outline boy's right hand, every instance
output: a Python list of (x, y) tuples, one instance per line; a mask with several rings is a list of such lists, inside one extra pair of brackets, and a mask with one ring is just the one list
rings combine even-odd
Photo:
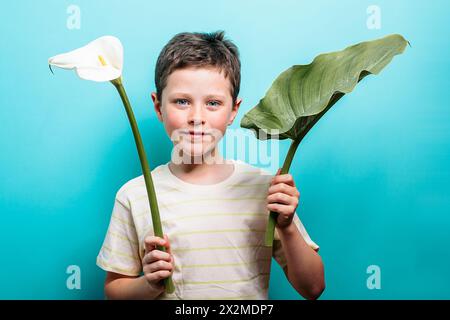
[[(143, 271), (150, 287), (154, 290), (163, 292), (165, 289), (163, 281), (166, 278), (172, 275), (174, 267), (174, 258), (170, 249), (170, 243), (167, 235), (164, 235), (164, 239), (154, 236), (147, 236), (144, 241), (145, 243), (145, 254), (143, 258)], [(165, 247), (166, 252), (156, 249), (156, 245)]]

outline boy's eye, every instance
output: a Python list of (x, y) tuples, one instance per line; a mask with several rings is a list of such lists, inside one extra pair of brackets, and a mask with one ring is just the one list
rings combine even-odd
[(208, 104), (208, 105), (216, 107), (220, 105), (220, 102), (219, 101), (211, 100), (213, 101), (209, 101)]
[(177, 99), (176, 98), (175, 103), (181, 105), (185, 105), (189, 102), (188, 101), (187, 99)]

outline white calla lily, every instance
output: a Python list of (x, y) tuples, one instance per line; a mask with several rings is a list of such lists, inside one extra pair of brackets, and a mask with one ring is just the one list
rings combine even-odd
[[(48, 61), (51, 70), (51, 65), (65, 69), (74, 69), (81, 79), (102, 82), (110, 81), (116, 88), (120, 96), (126, 111), (134, 137), (144, 177), (152, 219), (154, 234), (160, 238), (164, 237), (155, 190), (150, 169), (145, 151), (134, 114), (129, 100), (122, 82), (123, 52), (123, 48), (120, 40), (112, 36), (103, 36), (78, 49), (52, 57)], [(170, 294), (176, 290), (171, 276), (164, 279), (165, 291)], [(157, 245), (158, 250), (166, 251), (166, 247)]]
[(78, 49), (51, 57), (48, 61), (49, 65), (65, 69), (74, 69), (77, 74), (81, 79), (100, 82), (104, 82), (114, 80), (121, 77), (123, 65), (123, 47), (119, 39), (113, 36), (103, 36)]

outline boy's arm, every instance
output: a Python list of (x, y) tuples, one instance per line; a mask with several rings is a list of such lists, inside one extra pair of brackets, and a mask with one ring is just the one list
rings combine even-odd
[(113, 300), (117, 299), (124, 300), (132, 299), (147, 300), (153, 300), (157, 298), (160, 294), (164, 292), (164, 288), (161, 290), (154, 288), (149, 285), (145, 275), (136, 277), (128, 276), (112, 272), (107, 272), (105, 283), (105, 294), (107, 298)]
[(276, 225), (287, 264), (284, 270), (287, 277), (292, 286), (304, 297), (308, 299), (317, 299), (321, 294), (325, 288), (324, 273), (324, 268), (321, 258), (306, 242), (297, 227), (293, 221), (296, 209), (298, 206), (300, 194), (295, 185), (292, 175), (288, 174), (279, 175), (280, 169), (272, 179), (271, 186), (269, 187), (267, 199), (267, 209), (278, 213)]
[(324, 275), (324, 269), (321, 257), (308, 245), (293, 222), (290, 225), (282, 229), (278, 229), (278, 231), (287, 263), (284, 271), (291, 285), (295, 288), (297, 292), (307, 299), (317, 299), (321, 294), (325, 288)]

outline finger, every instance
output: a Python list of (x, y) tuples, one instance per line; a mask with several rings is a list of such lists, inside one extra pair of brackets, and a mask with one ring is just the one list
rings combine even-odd
[(174, 255), (172, 254), (170, 241), (168, 237), (169, 236), (165, 234), (164, 237), (166, 241), (166, 246), (165, 246), (167, 250), (165, 251), (169, 253), (171, 258), (170, 262), (174, 264), (174, 259), (175, 261)]
[(169, 239), (167, 235), (165, 233), (164, 235), (165, 245), (166, 250), (170, 255), (171, 253), (171, 247)]
[(167, 270), (161, 270), (156, 272), (150, 273), (148, 273), (145, 275), (148, 281), (152, 282), (156, 282), (166, 278), (170, 276), (171, 274), (171, 272)]
[(144, 239), (144, 243), (147, 250), (150, 251), (155, 249), (157, 245), (159, 245), (161, 246), (165, 244), (165, 240), (160, 237), (154, 236), (148, 236)]
[(284, 183), (280, 183), (278, 184), (277, 184), (270, 186), (268, 190), (268, 194), (273, 194), (279, 192), (298, 198), (300, 195), (300, 194), (296, 187), (294, 187)]
[(290, 196), (283, 193), (276, 193), (269, 195), (267, 198), (267, 202), (268, 204), (272, 203), (276, 203), (288, 205), (296, 206), (298, 201), (295, 197)]
[(274, 177), (279, 175), (281, 171), (281, 168), (279, 168), (275, 174), (276, 175), (272, 176), (271, 181), (271, 185), (272, 185), (274, 181)]
[(274, 177), (278, 176), (280, 174), (281, 170), (281, 168), (279, 168), (274, 176), (272, 176), (271, 181), (271, 185), (273, 185), (274, 181)]
[(273, 177), (272, 184), (283, 183), (285, 183), (292, 186), (295, 186), (294, 179), (293, 181), (293, 176), (290, 174), (284, 174), (282, 175), (278, 175)]
[(166, 261), (162, 260), (158, 260), (150, 264), (145, 265), (145, 266), (143, 269), (144, 273), (152, 272), (156, 272), (160, 270), (165, 270), (172, 271), (173, 267), (172, 264)]
[(271, 203), (267, 205), (267, 209), (270, 211), (276, 212), (280, 214), (287, 215), (288, 215), (295, 211), (295, 210), (296, 209), (289, 205), (279, 204), (275, 203)]
[(144, 241), (145, 245), (146, 252), (149, 252), (155, 249), (157, 245), (164, 246), (165, 244), (165, 240), (159, 237), (155, 236), (147, 236)]
[(158, 260), (162, 260), (170, 262), (171, 261), (171, 257), (169, 253), (158, 250), (152, 250), (144, 256), (143, 261), (142, 259), (143, 264), (148, 264), (153, 263), (153, 262)]

